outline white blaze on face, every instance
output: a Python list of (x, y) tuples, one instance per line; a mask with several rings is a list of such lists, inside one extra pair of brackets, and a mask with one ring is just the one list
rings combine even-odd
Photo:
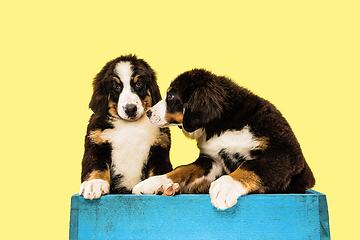
[[(133, 69), (132, 71), (132, 66), (130, 62), (119, 62), (116, 66), (114, 71), (120, 79), (121, 83), (122, 81), (123, 87), (122, 92), (121, 92), (119, 97), (117, 110), (118, 114), (121, 118), (125, 120), (129, 120), (133, 121), (138, 119), (139, 118), (143, 115), (145, 110), (139, 97), (133, 90), (130, 84), (132, 79)], [(129, 116), (125, 111), (126, 107), (130, 105), (135, 105), (136, 107), (136, 112), (135, 116)]]

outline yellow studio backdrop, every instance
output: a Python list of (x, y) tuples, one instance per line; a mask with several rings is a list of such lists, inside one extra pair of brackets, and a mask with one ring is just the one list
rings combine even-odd
[[(357, 200), (359, 168), (359, 92), (360, 68), (359, 1), (126, 1), (4, 1), (0, 4), (1, 114), (1, 212), (0, 239), (68, 239), (70, 212), (70, 197), (79, 191), (82, 154), (87, 123), (91, 113), (88, 106), (92, 92), (91, 81), (106, 62), (122, 54), (133, 53), (146, 60), (157, 71), (158, 81), (163, 95), (172, 79), (184, 71), (197, 67), (203, 67), (219, 75), (225, 75), (275, 104), (288, 120), (300, 142), (305, 156), (316, 177), (317, 183), (315, 189), (327, 195), (332, 239), (355, 239), (358, 235), (359, 204)], [(196, 159), (198, 152), (195, 142), (184, 137), (178, 128), (172, 127), (173, 143), (170, 157), (174, 166), (189, 163)]]

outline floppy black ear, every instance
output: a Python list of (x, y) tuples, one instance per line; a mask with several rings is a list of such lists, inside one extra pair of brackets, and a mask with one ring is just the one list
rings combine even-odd
[(157, 84), (155, 84), (150, 87), (152, 99), (152, 106), (153, 106), (161, 100), (161, 95)]
[(185, 108), (185, 110), (183, 116), (182, 126), (186, 132), (193, 132), (203, 126), (203, 123), (201, 119), (200, 119), (202, 114), (204, 114), (205, 113), (197, 112), (192, 112), (189, 108)]
[(196, 91), (190, 99), (184, 106), (185, 109), (183, 117), (183, 123), (182, 123), (184, 130), (188, 132), (192, 132), (200, 128), (205, 126), (215, 120), (221, 118), (221, 114), (223, 110), (222, 102), (224, 97), (213, 89), (202, 87), (204, 88), (197, 89)]
[(161, 96), (159, 88), (157, 83), (156, 74), (153, 69), (149, 66), (150, 75), (150, 79), (151, 83), (149, 87), (151, 92), (152, 102), (152, 106), (153, 106), (161, 100)]
[(138, 61), (143, 65), (138, 68), (142, 70), (147, 74), (150, 84), (148, 84), (149, 89), (151, 94), (152, 100), (152, 106), (153, 106), (161, 100), (161, 96), (159, 88), (157, 82), (156, 73), (146, 61), (142, 59), (138, 59)]
[(106, 83), (106, 79), (110, 77), (109, 68), (114, 64), (115, 60), (108, 62), (96, 76), (94, 79), (93, 84), (93, 93), (89, 106), (95, 114), (96, 118), (98, 118), (102, 117), (107, 114), (109, 109), (108, 104), (109, 104), (108, 99), (108, 95)]
[(89, 106), (95, 114), (96, 118), (98, 118), (102, 117), (107, 114), (108, 110), (109, 110), (108, 103), (108, 93), (107, 95), (105, 86), (101, 86), (103, 87), (97, 87), (97, 89), (94, 88), (94, 92), (90, 101)]

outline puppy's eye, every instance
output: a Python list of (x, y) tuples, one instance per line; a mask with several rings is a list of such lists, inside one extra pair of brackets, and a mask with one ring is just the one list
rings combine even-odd
[(114, 83), (113, 87), (115, 91), (120, 91), (121, 89), (121, 85), (120, 84)]
[(174, 99), (174, 95), (170, 93), (168, 93), (167, 96), (167, 100), (170, 101)]
[(140, 90), (143, 86), (143, 84), (142, 83), (138, 81), (139, 82), (136, 82), (135, 86), (136, 90)]
[(117, 77), (113, 77), (113, 89), (116, 91), (121, 91), (122, 87), (122, 85), (120, 79)]

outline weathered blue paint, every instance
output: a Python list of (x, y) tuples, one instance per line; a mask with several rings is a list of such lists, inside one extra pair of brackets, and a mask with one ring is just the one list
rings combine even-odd
[(313, 190), (309, 190), (304, 194), (254, 194), (240, 197), (237, 204), (232, 208), (225, 210), (218, 210), (211, 205), (210, 198), (208, 194), (181, 195), (168, 197), (152, 195), (108, 195), (96, 200), (87, 200), (77, 194), (71, 197), (70, 239), (190, 239), (267, 239), (292, 239), (330, 239), (329, 220), (326, 196)]

